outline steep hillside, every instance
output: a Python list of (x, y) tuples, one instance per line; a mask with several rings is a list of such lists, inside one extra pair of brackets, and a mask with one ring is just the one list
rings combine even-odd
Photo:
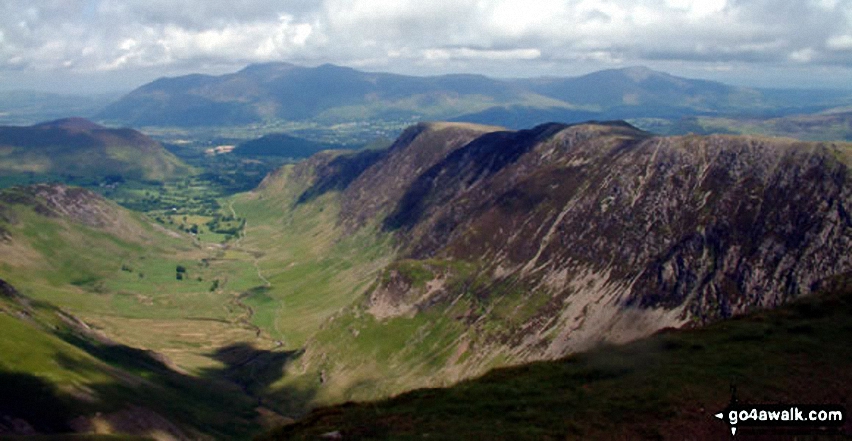
[(0, 190), (0, 275), (6, 295), (0, 305), (0, 330), (6, 337), (0, 345), (0, 375), (11, 380), (0, 382), (0, 434), (55, 433), (69, 432), (138, 434), (160, 439), (243, 439), (273, 421), (282, 421), (277, 412), (263, 403), (266, 369), (280, 372), (293, 354), (276, 347), (276, 343), (249, 323), (253, 311), (241, 302), (239, 295), (263, 283), (251, 261), (226, 257), (223, 247), (204, 247), (189, 235), (170, 231), (89, 191), (57, 185), (40, 185)]
[(132, 129), (110, 129), (80, 118), (69, 118), (26, 127), (8, 126), (0, 127), (0, 176), (28, 174), (35, 175), (62, 175), (96, 179), (111, 176), (128, 179), (165, 180), (190, 173), (191, 169), (166, 150), (157, 142)]
[[(450, 388), (417, 390), (380, 402), (346, 404), (316, 410), (297, 423), (277, 429), (260, 440), (314, 440), (335, 433), (342, 439), (443, 439), (470, 440), (615, 439), (621, 440), (664, 439), (716, 440), (730, 437), (729, 426), (713, 416), (727, 407), (731, 399), (730, 387), (735, 385), (738, 401), (744, 404), (792, 403), (839, 404), (848, 402), (852, 369), (852, 352), (846, 343), (852, 336), (852, 289), (848, 281), (834, 284), (827, 291), (775, 310), (719, 323), (697, 330), (668, 330), (629, 344), (603, 346), (555, 361), (539, 362), (495, 370), (475, 380), (465, 381)], [(775, 429), (739, 427), (735, 439), (847, 439), (852, 432), (847, 409), (847, 423), (838, 433), (819, 429), (797, 433), (787, 428)]]
[(194, 378), (178, 372), (153, 353), (124, 346), (109, 339), (75, 316), (50, 304), (28, 298), (0, 279), (0, 331), (4, 337), (0, 343), (0, 393), (0, 436), (19, 435), (55, 435), (43, 439), (60, 439), (72, 433), (118, 434), (133, 440), (129, 435), (161, 440), (231, 439), (257, 429), (253, 421), (256, 403), (235, 386), (215, 379)]
[[(447, 384), (507, 364), (560, 357), (604, 342), (621, 343), (645, 336), (665, 327), (697, 326), (757, 309), (774, 307), (817, 290), (825, 278), (851, 270), (852, 221), (847, 213), (852, 199), (848, 178), (849, 145), (806, 143), (786, 139), (722, 136), (657, 137), (620, 122), (573, 125), (550, 124), (516, 132), (462, 124), (424, 124), (408, 129), (386, 153), (316, 158), (269, 179), (253, 198), (268, 205), (272, 199), (282, 213), (334, 206), (324, 237), (392, 237), (395, 257), (369, 287), (351, 295), (355, 303), (326, 323), (306, 342), (305, 353), (281, 383), (316, 388), (318, 402), (386, 396), (412, 387)], [(279, 324), (287, 321), (286, 300), (281, 300)], [(362, 273), (357, 287), (370, 280), (369, 273)]]

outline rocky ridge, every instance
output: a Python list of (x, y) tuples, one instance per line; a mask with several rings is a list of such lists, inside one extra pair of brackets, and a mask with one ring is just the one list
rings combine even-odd
[(379, 219), (377, 228), (397, 238), (399, 257), (384, 271), (359, 308), (382, 322), (436, 313), (453, 315), (461, 330), (450, 356), (434, 378), (463, 378), (492, 365), (558, 357), (605, 342), (626, 342), (666, 327), (696, 326), (756, 309), (773, 307), (815, 291), (826, 278), (851, 271), (852, 263), (848, 251), (852, 242), (852, 192), (849, 185), (848, 144), (803, 142), (759, 137), (707, 136), (658, 137), (618, 121), (573, 125), (548, 124), (517, 132), (465, 125), (422, 125), (408, 130), (391, 149), (342, 186), (340, 223), (352, 231)]

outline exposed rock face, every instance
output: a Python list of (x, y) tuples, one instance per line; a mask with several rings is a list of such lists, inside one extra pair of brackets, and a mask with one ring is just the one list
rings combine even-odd
[(754, 308), (772, 307), (815, 290), (826, 279), (852, 270), (852, 195), (848, 168), (841, 158), (847, 157), (851, 146), (753, 137), (713, 136), (657, 137), (620, 122), (569, 125), (549, 124), (517, 132), (463, 126), (421, 126), (408, 130), (392, 149), (344, 187), (341, 222), (354, 229), (377, 217), (383, 229), (397, 236), (401, 259), (389, 267), (365, 300), (366, 310), (381, 321), (390, 317), (409, 317), (426, 311), (466, 309), (456, 317), (467, 329), (457, 340), (461, 352), (471, 351), (465, 366), (484, 366), (497, 352), (510, 361), (558, 357), (603, 341), (621, 342), (637, 338), (665, 327), (702, 323), (739, 314)]
[(117, 223), (118, 214), (115, 206), (91, 191), (76, 187), (69, 187), (59, 184), (38, 184), (27, 187), (22, 187), (15, 190), (8, 190), (0, 194), (0, 203), (30, 205), (39, 214), (49, 217), (64, 217), (91, 227), (107, 227)]
[(493, 265), (517, 268), (524, 277), (547, 278), (573, 265), (611, 273), (611, 277), (631, 284), (627, 305), (674, 308), (689, 302), (691, 314), (726, 317), (752, 306), (773, 306), (787, 298), (811, 292), (820, 278), (850, 269), (850, 193), (846, 166), (835, 159), (830, 146), (775, 140), (715, 136), (707, 137), (656, 138), (624, 127), (576, 127), (542, 126), (531, 132), (497, 133), (477, 139), (419, 177), (384, 223), (409, 239), (411, 257), (445, 257), (470, 260), (486, 259)]
[(499, 129), (490, 127), (467, 124), (421, 123), (406, 130), (389, 149), (386, 158), (367, 169), (355, 179), (346, 189), (343, 199), (341, 218), (343, 222), (351, 229), (363, 226), (370, 220), (387, 213), (403, 196), (417, 179), (454, 151), (466, 145), (481, 135)]
[(14, 243), (13, 235), (3, 229), (3, 224), (14, 225), (20, 222), (15, 205), (28, 207), (41, 216), (55, 218), (61, 222), (69, 221), (125, 238), (134, 238), (140, 240), (149, 240), (148, 234), (140, 221), (131, 212), (122, 209), (114, 203), (91, 191), (76, 187), (69, 187), (62, 184), (37, 184), (32, 186), (11, 188), (0, 191), (0, 245)]

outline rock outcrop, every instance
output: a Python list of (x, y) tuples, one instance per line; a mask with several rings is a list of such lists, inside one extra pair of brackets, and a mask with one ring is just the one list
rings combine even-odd
[[(398, 255), (366, 293), (362, 304), (338, 322), (353, 329), (353, 343), (363, 326), (381, 326), (388, 321), (448, 317), (452, 324), (423, 323), (393, 358), (396, 372), (423, 367), (429, 336), (442, 333), (441, 346), (454, 339), (417, 387), (473, 376), (494, 365), (559, 357), (604, 342), (626, 342), (668, 327), (697, 326), (760, 308), (770, 308), (819, 289), (827, 279), (852, 271), (852, 192), (846, 160), (852, 147), (842, 143), (811, 143), (775, 138), (727, 136), (658, 137), (621, 122), (593, 122), (579, 125), (545, 124), (522, 132), (457, 124), (425, 124), (409, 129), (390, 150), (357, 167), (335, 166), (347, 172), (345, 184), (321, 187), (336, 177), (326, 167), (304, 194), (340, 190), (340, 223), (348, 233), (368, 226), (395, 236)], [(374, 323), (350, 324), (363, 313), (374, 316)]]

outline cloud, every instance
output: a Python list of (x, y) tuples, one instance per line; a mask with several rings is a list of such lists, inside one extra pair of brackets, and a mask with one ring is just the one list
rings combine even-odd
[(461, 69), (486, 73), (501, 61), (512, 73), (534, 75), (544, 68), (557, 70), (581, 63), (598, 66), (668, 62), (712, 66), (719, 63), (840, 66), (852, 67), (852, 0), (544, 0), (435, 0), (428, 2), (406, 0), (231, 0), (227, 2), (204, 0), (34, 0), (23, 6), (18, 0), (0, 0), (0, 70), (24, 70), (90, 72), (120, 72), (134, 69), (199, 70), (213, 66), (239, 66), (253, 62), (279, 60), (317, 64), (327, 62), (400, 71), (421, 72)]
[(831, 37), (827, 40), (826, 45), (829, 49), (843, 51), (852, 50), (852, 35), (846, 34), (844, 35), (839, 35)]
[(470, 48), (437, 48), (435, 49), (428, 49), (423, 51), (423, 57), (427, 60), (449, 60), (453, 59), (476, 60), (480, 59), (485, 60), (531, 60), (541, 57), (541, 52), (537, 49), (520, 49), (494, 50)]

